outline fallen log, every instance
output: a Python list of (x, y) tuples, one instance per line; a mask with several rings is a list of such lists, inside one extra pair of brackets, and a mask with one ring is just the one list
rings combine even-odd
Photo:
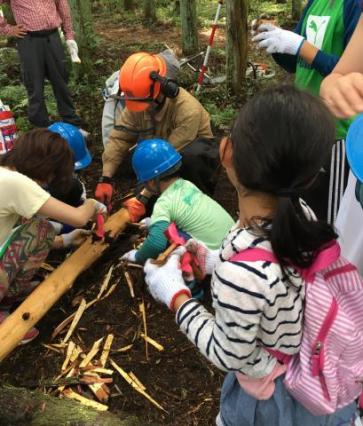
[(20, 425), (43, 426), (53, 425), (62, 426), (70, 425), (87, 426), (142, 426), (147, 423), (146, 419), (140, 419), (136, 417), (127, 415), (127, 413), (118, 411), (117, 415), (105, 411), (101, 412), (85, 406), (78, 402), (67, 399), (61, 399), (46, 395), (39, 391), (30, 391), (26, 389), (2, 385), (0, 388), (0, 399), (1, 425)]
[(106, 237), (103, 241), (92, 242), (91, 236), (34, 290), (27, 298), (0, 326), (0, 361), (4, 359), (18, 344), (26, 333), (41, 319), (61, 296), (72, 287), (73, 283), (80, 274), (91, 266), (103, 253), (109, 246), (110, 239), (116, 238), (126, 226), (129, 220), (129, 214), (126, 209), (121, 209), (110, 217), (105, 224)]

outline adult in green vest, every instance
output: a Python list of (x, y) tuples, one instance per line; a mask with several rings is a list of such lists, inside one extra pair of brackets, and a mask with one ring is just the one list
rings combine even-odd
[[(309, 0), (295, 31), (289, 31), (268, 23), (258, 26), (257, 30), (258, 34), (253, 38), (259, 48), (265, 48), (267, 53), (272, 54), (275, 61), (287, 71), (295, 74), (295, 83), (298, 87), (318, 96), (322, 80), (333, 71), (352, 35), (359, 19), (361, 11), (359, 5), (359, 0)], [(334, 224), (338, 209), (346, 184), (348, 171), (345, 158), (345, 137), (351, 121), (347, 119), (341, 119), (337, 121), (336, 134), (336, 142), (333, 146), (331, 160), (323, 169), (314, 183), (304, 197), (320, 219), (325, 219)]]

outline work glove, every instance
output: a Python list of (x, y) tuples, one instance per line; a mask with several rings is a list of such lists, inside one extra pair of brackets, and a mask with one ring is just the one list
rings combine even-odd
[(210, 250), (201, 242), (193, 239), (189, 239), (185, 245), (186, 250), (194, 256), (197, 260), (198, 264), (198, 268), (200, 271), (202, 280), (206, 275), (210, 275), (212, 274), (219, 259), (219, 250)]
[(122, 255), (120, 259), (123, 260), (134, 263), (138, 262), (136, 260), (136, 254), (138, 250), (134, 249), (131, 250), (127, 252), (123, 255)]
[(103, 176), (99, 179), (95, 192), (95, 198), (99, 201), (109, 206), (111, 202), (113, 193), (113, 188), (112, 179), (108, 177)]
[(291, 31), (285, 30), (277, 27), (271, 24), (263, 24), (258, 27), (259, 34), (253, 37), (252, 41), (257, 42), (257, 47), (260, 49), (264, 48), (268, 54), (278, 53), (283, 54), (297, 55), (304, 41), (304, 37)]
[(140, 226), (140, 228), (148, 230), (151, 225), (151, 219), (150, 217), (146, 217), (139, 222)]
[(123, 206), (128, 210), (130, 218), (130, 222), (135, 223), (139, 221), (146, 213), (145, 205), (135, 197), (134, 197), (127, 200), (123, 203)]
[(165, 265), (159, 266), (153, 264), (151, 258), (147, 261), (144, 268), (146, 284), (150, 293), (155, 300), (165, 304), (173, 311), (175, 301), (177, 297), (183, 294), (191, 297), (191, 292), (185, 284), (180, 267), (180, 258), (185, 252), (185, 247), (179, 247), (169, 257)]
[(90, 234), (91, 236), (91, 231), (82, 229), (76, 229), (71, 232), (66, 234), (62, 234), (61, 236), (63, 240), (63, 246), (64, 248), (73, 247), (77, 247), (81, 245), (87, 238)]
[(66, 42), (68, 50), (70, 54), (72, 62), (77, 63), (81, 63), (81, 61), (78, 55), (78, 46), (75, 40), (67, 40)]

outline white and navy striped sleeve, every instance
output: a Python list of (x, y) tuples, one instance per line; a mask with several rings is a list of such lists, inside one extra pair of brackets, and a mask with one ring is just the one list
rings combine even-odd
[(257, 342), (257, 336), (269, 289), (268, 279), (260, 266), (261, 262), (246, 263), (222, 262), (216, 270), (213, 276), (212, 288), (213, 306), (215, 310), (215, 315), (210, 314), (199, 302), (192, 299), (184, 304), (177, 313), (176, 319), (181, 329), (206, 357), (221, 370), (241, 372), (252, 377), (263, 377), (271, 372), (276, 362)]

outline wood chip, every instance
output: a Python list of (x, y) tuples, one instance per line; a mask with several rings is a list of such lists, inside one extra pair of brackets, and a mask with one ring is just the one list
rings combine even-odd
[(101, 300), (100, 299), (103, 294), (107, 289), (111, 278), (114, 267), (113, 264), (108, 271), (105, 277), (101, 286), (98, 294), (96, 298), (97, 300)]
[(130, 262), (126, 262), (126, 267), (129, 268), (143, 269), (144, 267), (143, 265), (137, 264)]
[(117, 287), (117, 283), (116, 283), (112, 285), (107, 292), (100, 300), (103, 300), (110, 296), (116, 288)]
[(143, 333), (141, 333), (140, 336), (151, 345), (155, 347), (156, 349), (160, 351), (164, 351), (165, 348), (160, 344), (153, 339), (148, 336), (147, 336)]
[(135, 298), (134, 288), (133, 286), (133, 282), (131, 276), (128, 271), (127, 271), (123, 268), (124, 275), (128, 286), (129, 288), (130, 294), (132, 298)]
[(112, 334), (108, 334), (107, 338), (106, 338), (104, 346), (100, 359), (100, 365), (103, 367), (105, 367), (110, 351), (114, 337), (114, 335)]
[(156, 401), (141, 388), (128, 374), (111, 359), (110, 358), (110, 363), (121, 376), (138, 392), (141, 394), (159, 409), (167, 413), (167, 411)]
[(108, 375), (112, 375), (114, 372), (113, 370), (99, 367), (98, 367), (93, 368), (92, 366), (92, 369), (84, 372), (84, 375), (87, 375), (92, 373), (96, 373)]
[(70, 327), (64, 339), (63, 338), (63, 343), (65, 343), (69, 340), (75, 329), (84, 312), (86, 309), (86, 300), (84, 299), (83, 298), (76, 312)]
[(42, 343), (42, 346), (48, 349), (49, 350), (53, 351), (57, 353), (63, 353), (63, 349), (57, 348), (50, 344), (46, 344)]
[[(147, 337), (147, 330), (146, 313), (144, 301), (142, 299), (142, 301), (139, 305), (139, 310), (142, 316), (144, 332), (143, 334)], [(145, 351), (146, 359), (148, 362), (149, 358), (148, 346), (148, 342), (147, 338), (145, 338)]]
[(94, 343), (90, 351), (82, 361), (79, 366), (81, 368), (86, 367), (92, 360), (97, 354), (100, 348), (101, 344), (103, 340), (103, 336), (102, 338), (94, 342)]
[(72, 390), (68, 388), (62, 392), (64, 396), (68, 397), (67, 398), (76, 400), (82, 404), (86, 406), (91, 407), (97, 410), (102, 411), (106, 411), (108, 410), (108, 406), (89, 399), (82, 396)]
[(111, 351), (114, 352), (126, 352), (132, 348), (133, 346), (133, 344), (131, 344), (126, 346), (125, 346), (118, 349)]
[(70, 341), (67, 348), (66, 357), (61, 368), (61, 371), (65, 371), (67, 368), (72, 354), (76, 346), (74, 342), (72, 341)]
[(41, 264), (41, 269), (43, 269), (49, 272), (53, 272), (55, 269), (55, 268), (47, 263), (46, 264), (45, 262)]
[(129, 375), (136, 383), (141, 389), (145, 391), (146, 389), (146, 388), (140, 381), (133, 372), (130, 372)]

